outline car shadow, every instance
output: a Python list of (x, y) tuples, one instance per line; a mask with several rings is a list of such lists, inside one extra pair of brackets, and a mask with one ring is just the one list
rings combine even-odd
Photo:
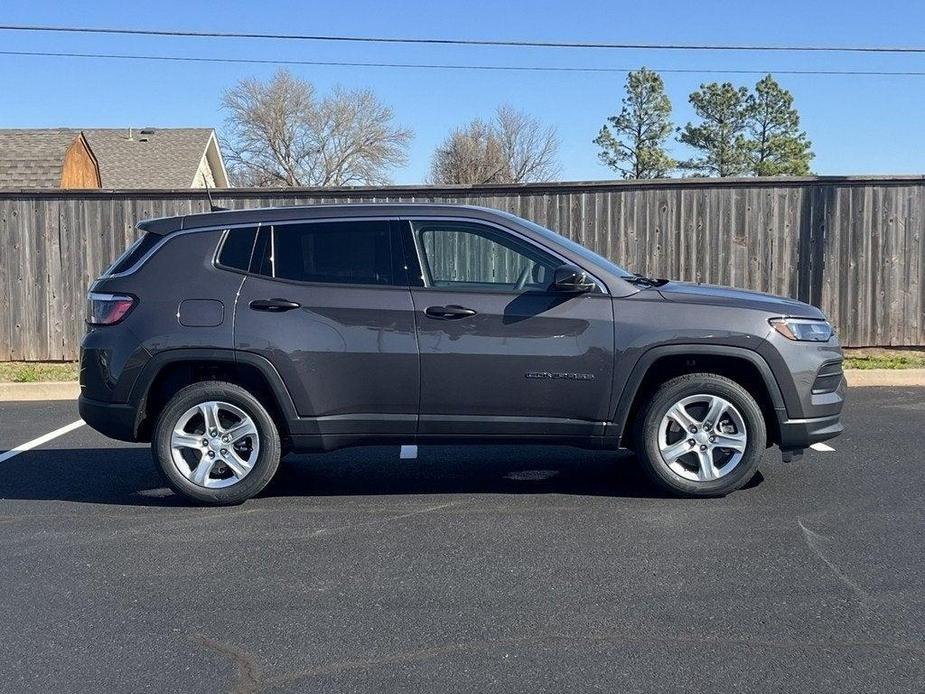
[[(631, 454), (533, 446), (422, 447), (418, 460), (399, 460), (396, 447), (365, 447), (320, 454), (287, 456), (274, 479), (258, 497), (264, 498), (302, 496), (354, 496), (432, 494), (552, 494), (646, 498), (662, 498), (668, 496), (649, 482)], [(180, 507), (190, 503), (167, 490), (147, 447), (128, 447), (33, 450), (0, 464), (0, 499), (51, 500), (100, 504)], [(747, 486), (756, 486), (762, 479), (759, 473)]]

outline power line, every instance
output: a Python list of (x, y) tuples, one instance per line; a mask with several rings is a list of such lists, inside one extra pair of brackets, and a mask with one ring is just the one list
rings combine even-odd
[(803, 52), (880, 53), (913, 54), (925, 54), (925, 47), (905, 46), (854, 46), (711, 44), (568, 42), (550, 41), (454, 39), (297, 34), (236, 32), (218, 32), (124, 28), (49, 26), (40, 25), (0, 25), (0, 30), (7, 31), (99, 34), (171, 37), (254, 39), (339, 42), (473, 46), (527, 47), (536, 48), (644, 50), (699, 51)]
[[(402, 63), (266, 59), (248, 58), (233, 58), (124, 54), (0, 50), (0, 56), (68, 58), (206, 63), (229, 64), (284, 65), (304, 66), (393, 68), (406, 69), (541, 72), (598, 73), (629, 73), (639, 68), (605, 67), (537, 66)], [(901, 77), (925, 77), (925, 71), (883, 71), (837, 70), (750, 69), (694, 68), (650, 68), (660, 73), (697, 74), (788, 75)]]

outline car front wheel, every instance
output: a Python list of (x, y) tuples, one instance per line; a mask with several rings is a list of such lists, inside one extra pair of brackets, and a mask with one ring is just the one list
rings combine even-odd
[(721, 496), (739, 488), (753, 477), (766, 444), (766, 427), (760, 407), (752, 396), (738, 383), (722, 376), (705, 372), (685, 375), (669, 380), (656, 390), (638, 421), (636, 436), (638, 457), (650, 478), (660, 486), (674, 494), (684, 496)]
[(240, 503), (260, 492), (270, 481), (278, 468), (280, 457), (280, 438), (276, 425), (260, 401), (245, 389), (230, 383), (214, 381), (193, 384), (178, 391), (163, 409), (157, 421), (152, 442), (154, 458), (172, 490), (196, 502), (211, 505), (228, 505)]

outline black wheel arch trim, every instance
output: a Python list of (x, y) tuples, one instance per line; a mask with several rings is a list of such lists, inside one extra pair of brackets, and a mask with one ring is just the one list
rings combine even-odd
[(742, 347), (722, 345), (688, 344), (675, 344), (653, 347), (643, 353), (637, 360), (623, 387), (612, 422), (612, 435), (618, 438), (618, 445), (623, 445), (624, 431), (630, 415), (632, 406), (642, 382), (654, 363), (663, 357), (676, 356), (714, 356), (740, 358), (746, 360), (756, 368), (764, 383), (776, 415), (779, 433), (781, 423), (787, 419), (785, 402), (779, 385), (769, 364), (759, 353)]
[(172, 364), (193, 362), (204, 363), (244, 364), (256, 368), (262, 375), (269, 385), (280, 411), (287, 420), (291, 421), (298, 418), (293, 400), (280, 375), (271, 362), (264, 357), (248, 352), (222, 348), (184, 348), (163, 351), (152, 357), (143, 368), (129, 395), (129, 402), (136, 410), (135, 432), (137, 433), (142, 422), (146, 415), (145, 409), (151, 386), (164, 368)]

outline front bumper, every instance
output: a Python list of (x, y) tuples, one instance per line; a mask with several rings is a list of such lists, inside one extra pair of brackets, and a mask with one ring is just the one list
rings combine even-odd
[[(847, 383), (841, 371), (841, 362), (826, 361), (816, 373), (838, 375), (839, 379), (836, 387), (831, 391), (831, 376), (815, 377), (813, 390), (808, 394), (811, 405), (807, 409), (817, 416), (803, 418), (793, 418), (780, 421), (780, 449), (785, 452), (799, 452), (815, 443), (834, 438), (843, 432), (844, 427), (841, 421), (841, 412), (847, 390)], [(821, 381), (830, 381), (822, 385), (827, 392), (816, 392)]]
[(842, 371), (843, 354), (836, 337), (824, 343), (790, 341), (772, 330), (760, 351), (771, 366), (783, 397), (783, 407), (777, 407), (778, 427), (778, 443), (781, 451), (797, 453), (813, 444), (828, 440), (842, 434), (841, 414), (847, 393), (847, 384)]
[(844, 427), (840, 420), (840, 414), (823, 417), (808, 419), (794, 419), (781, 422), (780, 427), (780, 449), (785, 450), (801, 450), (815, 443), (821, 442), (835, 437), (843, 432)]
[(136, 408), (131, 405), (122, 403), (112, 403), (90, 399), (81, 394), (78, 400), (78, 409), (81, 417), (90, 427), (111, 438), (133, 442), (138, 440), (136, 436), (137, 412)]

